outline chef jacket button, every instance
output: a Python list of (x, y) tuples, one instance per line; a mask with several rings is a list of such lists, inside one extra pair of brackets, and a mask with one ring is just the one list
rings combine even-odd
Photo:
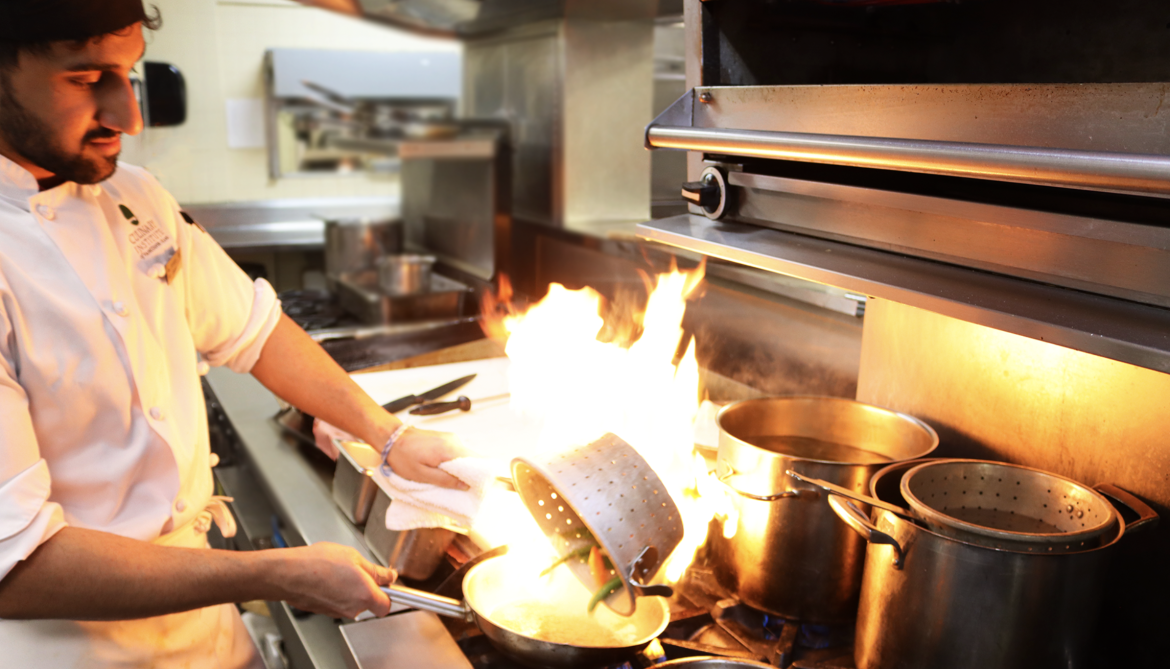
[(218, 465), (220, 461), (219, 456), (215, 453), (210, 453), (209, 458), (209, 463), (210, 467), (214, 467)]
[(154, 407), (150, 409), (150, 416), (156, 420), (163, 420), (165, 416), (163, 409), (159, 407)]
[(129, 311), (124, 302), (117, 301), (112, 304), (113, 311), (118, 315), (124, 317), (128, 316)]
[(156, 263), (149, 268), (148, 273), (149, 276), (157, 279), (166, 276), (166, 266), (160, 263)]
[(197, 364), (197, 368), (196, 370), (199, 376), (203, 376), (207, 375), (210, 369), (210, 364), (203, 360), (200, 360)]
[(47, 206), (42, 204), (37, 206), (37, 210), (40, 215), (44, 218), (51, 221), (55, 219), (55, 213), (53, 209)]
[(181, 513), (187, 509), (188, 505), (187, 500), (180, 498), (175, 503), (175, 510)]

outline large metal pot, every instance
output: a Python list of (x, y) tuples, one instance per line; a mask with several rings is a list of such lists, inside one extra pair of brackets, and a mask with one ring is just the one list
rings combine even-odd
[(720, 430), (717, 475), (731, 490), (738, 517), (724, 521), (723, 533), (714, 532), (707, 542), (716, 580), (749, 606), (785, 617), (814, 622), (850, 621), (856, 613), (866, 542), (839, 522), (823, 493), (784, 474), (789, 469), (863, 493), (872, 475), (889, 463), (918, 458), (930, 453), (939, 443), (935, 431), (918, 419), (882, 408), (842, 398), (795, 396), (740, 401), (722, 408), (716, 420)]
[[(932, 531), (888, 511), (875, 508), (873, 522), (844, 498), (833, 496), (830, 503), (846, 523), (869, 539), (855, 638), (855, 661), (858, 669), (982, 669), (989, 666), (1001, 669), (1074, 669), (1084, 666), (1100, 601), (1107, 562), (1125, 533), (1155, 524), (1159, 518), (1148, 506), (1114, 486), (1104, 485), (1096, 489), (1137, 512), (1140, 520), (1126, 526), (1122, 521), (1099, 547), (1071, 553), (1035, 553), (996, 549), (964, 542)], [(910, 462), (883, 468), (871, 481), (871, 494), (884, 501), (904, 505), (899, 488), (903, 473), (918, 463)]]
[(378, 259), (388, 254), (400, 253), (403, 243), (403, 225), (401, 219), (346, 218), (327, 220), (325, 224), (325, 264), (327, 277), (334, 280), (345, 274), (375, 269)]

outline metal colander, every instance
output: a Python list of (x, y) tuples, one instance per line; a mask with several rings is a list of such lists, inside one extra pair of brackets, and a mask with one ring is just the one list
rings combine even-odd
[[(635, 611), (635, 597), (646, 595), (670, 596), (671, 588), (646, 584), (657, 572), (683, 537), (683, 526), (679, 511), (665, 485), (641, 455), (616, 435), (608, 434), (589, 444), (546, 456), (516, 458), (510, 463), (516, 491), (560, 556), (584, 549), (596, 542), (613, 563), (610, 576), (621, 576), (622, 586), (604, 601), (614, 612), (628, 616)], [(598, 588), (585, 561), (571, 558), (566, 563), (577, 578), (592, 592)]]
[(902, 495), (915, 514), (934, 531), (965, 541), (1000, 549), (1061, 553), (1074, 552), (1098, 546), (1117, 527), (1117, 516), (1113, 506), (1098, 492), (1073, 480), (1039, 470), (998, 462), (971, 460), (938, 460), (914, 466), (901, 480)]

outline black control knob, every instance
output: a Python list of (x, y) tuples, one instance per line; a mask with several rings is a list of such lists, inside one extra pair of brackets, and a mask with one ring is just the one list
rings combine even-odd
[(683, 198), (709, 212), (713, 211), (718, 207), (722, 193), (720, 186), (710, 175), (705, 175), (701, 181), (686, 182), (682, 184), (681, 193)]
[(717, 218), (722, 215), (726, 200), (726, 188), (725, 181), (721, 173), (713, 167), (708, 167), (703, 173), (699, 181), (682, 183), (681, 194), (686, 201), (701, 208), (704, 214), (710, 218)]

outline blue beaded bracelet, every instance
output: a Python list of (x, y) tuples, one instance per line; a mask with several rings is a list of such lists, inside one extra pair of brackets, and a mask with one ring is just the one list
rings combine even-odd
[(388, 457), (391, 449), (394, 445), (411, 426), (403, 422), (390, 436), (383, 448), (380, 469), (381, 473), (388, 478), (392, 472), (388, 464)]

